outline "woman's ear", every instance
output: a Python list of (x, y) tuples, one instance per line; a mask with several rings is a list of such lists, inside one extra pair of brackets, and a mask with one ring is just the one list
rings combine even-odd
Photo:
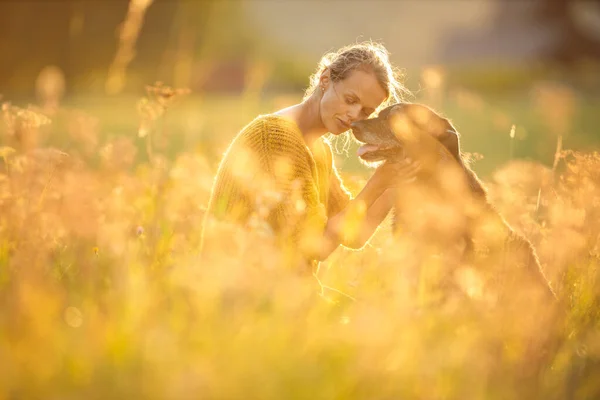
[(319, 81), (319, 90), (323, 91), (327, 90), (328, 87), (331, 81), (330, 71), (329, 68), (325, 68), (321, 74)]

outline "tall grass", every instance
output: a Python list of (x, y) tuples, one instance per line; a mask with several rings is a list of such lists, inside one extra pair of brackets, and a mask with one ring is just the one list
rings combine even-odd
[[(221, 223), (210, 235), (211, 259), (200, 259), (197, 253), (202, 221), (216, 166), (201, 150), (188, 149), (170, 157), (163, 152), (169, 138), (161, 124), (183, 93), (159, 84), (138, 103), (140, 129), (127, 135), (103, 136), (97, 118), (76, 109), (58, 108), (51, 115), (33, 107), (24, 109), (6, 103), (3, 108), (0, 191), (0, 398), (317, 398), (420, 399), (595, 398), (600, 392), (597, 370), (600, 354), (598, 268), (600, 257), (600, 154), (558, 149), (553, 167), (515, 159), (498, 166), (487, 181), (492, 201), (513, 227), (534, 243), (548, 279), (566, 306), (565, 329), (537, 379), (523, 380), (519, 366), (528, 360), (523, 338), (541, 334), (546, 327), (521, 325), (534, 305), (523, 304), (509, 313), (488, 313), (485, 303), (487, 287), (467, 269), (457, 279), (467, 297), (431, 307), (437, 296), (436, 278), (445, 264), (433, 257), (418, 260), (407, 243), (392, 239), (386, 223), (361, 252), (339, 248), (312, 278), (291, 270), (263, 231), (250, 232)], [(70, 138), (68, 152), (43, 145), (64, 126)], [(344, 177), (354, 191), (364, 184), (365, 174), (345, 172)], [(554, 116), (558, 106), (541, 107)], [(557, 135), (568, 133), (568, 121)]]

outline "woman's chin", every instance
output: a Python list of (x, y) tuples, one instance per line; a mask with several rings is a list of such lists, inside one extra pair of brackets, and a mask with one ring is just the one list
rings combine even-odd
[(326, 124), (327, 131), (331, 134), (335, 136), (338, 136), (350, 130), (350, 129), (343, 126), (336, 120), (332, 120), (329, 124)]
[(336, 126), (329, 129), (329, 132), (335, 136), (338, 136), (343, 134), (348, 131), (350, 130), (348, 129), (341, 128), (338, 126)]

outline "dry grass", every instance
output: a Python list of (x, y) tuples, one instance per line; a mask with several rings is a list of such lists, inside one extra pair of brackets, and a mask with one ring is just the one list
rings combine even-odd
[[(321, 266), (317, 280), (287, 269), (262, 232), (249, 233), (224, 224), (210, 235), (213, 257), (208, 264), (197, 256), (202, 219), (216, 167), (197, 151), (184, 152), (171, 159), (160, 154), (160, 120), (171, 100), (181, 94), (161, 85), (139, 104), (140, 132), (148, 146), (135, 146), (135, 136), (101, 140), (97, 120), (77, 110), (57, 110), (55, 115), (67, 120), (72, 144), (68, 155), (58, 150), (36, 146), (48, 127), (46, 117), (37, 109), (25, 110), (5, 105), (2, 131), (0, 190), (0, 398), (315, 398), (424, 399), (595, 398), (600, 392), (596, 371), (600, 354), (598, 268), (600, 257), (600, 154), (559, 151), (555, 170), (530, 162), (515, 161), (499, 166), (488, 184), (492, 200), (511, 223), (535, 244), (547, 276), (566, 305), (566, 329), (539, 379), (524, 382), (517, 367), (527, 358), (523, 337), (534, 337), (548, 327), (515, 325), (526, 318), (533, 305), (525, 304), (510, 313), (489, 314), (483, 306), (476, 277), (463, 275), (468, 299), (438, 307), (429, 306), (436, 272), (435, 259), (417, 262), (408, 248), (392, 239), (384, 226), (365, 249), (357, 252), (339, 249)], [(346, 176), (352, 187), (360, 187), (365, 176)], [(147, 152), (148, 163), (135, 163), (137, 151)], [(101, 158), (97, 166), (88, 161), (94, 154)]]

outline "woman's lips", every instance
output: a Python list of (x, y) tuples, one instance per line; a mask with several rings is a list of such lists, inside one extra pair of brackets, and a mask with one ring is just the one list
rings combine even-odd
[(337, 118), (337, 119), (341, 126), (342, 126), (346, 129), (344, 130), (349, 130), (350, 128), (350, 124), (346, 122), (339, 118)]

